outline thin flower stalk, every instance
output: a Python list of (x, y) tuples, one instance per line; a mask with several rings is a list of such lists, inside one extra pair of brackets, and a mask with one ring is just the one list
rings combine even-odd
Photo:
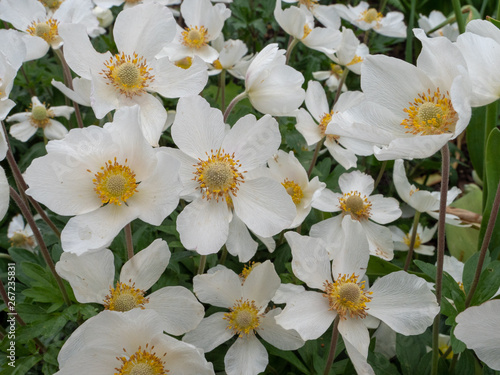
[(128, 259), (130, 259), (134, 256), (133, 241), (132, 236), (131, 223), (128, 223), (124, 228), (126, 243), (126, 244)]
[(454, 11), (456, 17), (456, 21), (458, 26), (459, 32), (461, 34), (465, 32), (465, 25), (464, 18), (462, 14), (461, 3), (460, 5), (460, 0), (452, 0), (452, 3)]
[(421, 213), (417, 210), (414, 217), (413, 228), (410, 241), (409, 248), (407, 256), (404, 267), (404, 270), (407, 271), (411, 263), (411, 261), (413, 257), (414, 247), (416, 239), (417, 233), (417, 229)]
[(387, 164), (387, 160), (384, 160), (382, 164), (380, 169), (376, 181), (375, 179), (374, 188), (375, 190), (376, 188), (380, 182), (384, 173)]
[(332, 332), (332, 338), (331, 338), (329, 354), (325, 368), (324, 375), (328, 375), (329, 373), (335, 357), (335, 355), (338, 339), (339, 332), (338, 327), (340, 319), (339, 315), (335, 318), (333, 327)]
[(235, 97), (233, 99), (228, 106), (224, 112), (224, 122), (226, 122), (229, 115), (236, 104), (243, 99), (247, 97), (247, 93), (245, 92), (239, 94)]

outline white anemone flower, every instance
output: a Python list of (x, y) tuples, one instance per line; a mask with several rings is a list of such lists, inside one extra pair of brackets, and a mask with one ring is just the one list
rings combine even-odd
[(200, 59), (194, 59), (190, 69), (185, 69), (175, 66), (168, 58), (156, 59), (155, 55), (174, 38), (176, 24), (169, 9), (159, 4), (143, 4), (120, 12), (116, 19), (113, 34), (119, 52), (113, 56), (110, 52), (102, 53), (96, 51), (80, 25), (61, 25), (59, 31), (65, 42), (64, 55), (70, 68), (81, 77), (91, 81), (91, 91), (90, 102), (97, 118), (101, 119), (112, 110), (137, 104), (141, 107), (141, 123), (144, 136), (153, 146), (157, 146), (167, 117), (167, 113), (161, 101), (151, 94), (156, 93), (168, 98), (198, 94), (206, 84), (208, 77), (205, 64)]
[[(431, 228), (424, 227), (420, 224), (418, 224), (416, 237), (414, 245), (414, 252), (420, 254), (429, 256), (434, 255), (435, 246), (424, 244), (431, 240), (437, 230), (437, 225)], [(389, 229), (391, 230), (394, 243), (394, 249), (401, 251), (408, 251), (411, 240), (412, 233), (413, 231), (413, 227), (411, 227), (408, 233), (403, 232), (401, 229), (395, 226), (390, 226)]]
[(80, 255), (64, 252), (56, 266), (56, 270), (59, 275), (70, 283), (78, 303), (98, 303), (105, 306), (105, 310), (124, 312), (134, 309), (151, 309), (157, 312), (162, 320), (161, 329), (169, 334), (177, 336), (195, 328), (204, 316), (204, 308), (189, 290), (180, 286), (169, 286), (161, 288), (148, 295), (146, 293), (158, 280), (165, 270), (169, 262), (171, 254), (166, 242), (158, 239), (136, 254), (123, 265), (118, 282), (114, 282), (115, 270), (113, 253), (109, 250), (105, 249)]
[(142, 135), (139, 125), (139, 106), (121, 108), (116, 111), (113, 122), (105, 124), (103, 128), (92, 126), (81, 129), (72, 129), (63, 140), (50, 141), (46, 146), (48, 154), (33, 161), (26, 171), (25, 176), (29, 188), (27, 193), (56, 213), (65, 216), (77, 215), (70, 219), (63, 230), (61, 236), (63, 250), (78, 254), (106, 247), (126, 224), (138, 218), (152, 225), (159, 225), (177, 206), (181, 187), (179, 179), (179, 162), (169, 155), (161, 148), (152, 148)]
[[(427, 33), (431, 30), (437, 27), (447, 21), (447, 17), (445, 17), (443, 13), (437, 10), (432, 10), (428, 17), (420, 14), (418, 21), (418, 26), (422, 29)], [(450, 41), (455, 42), (459, 34), (458, 26), (456, 22), (453, 22), (442, 27), (429, 34), (429, 36), (434, 37), (443, 36), (449, 39)]]
[(270, 172), (274, 179), (282, 184), (288, 193), (292, 198), (297, 210), (297, 215), (289, 228), (295, 228), (302, 224), (312, 208), (312, 203), (321, 193), (325, 188), (326, 184), (320, 181), (316, 175), (310, 182), (306, 171), (300, 162), (294, 155), (293, 151), (287, 153), (279, 149), (278, 153), (268, 160)]
[(55, 87), (71, 100), (81, 105), (89, 107), (91, 106), (91, 99), (92, 81), (88, 79), (83, 78), (75, 77), (72, 82), (73, 89), (68, 88), (65, 84), (59, 81), (52, 79), (51, 84)]
[(326, 27), (339, 30), (341, 22), (340, 18), (335, 8), (331, 5), (326, 6), (319, 4), (318, 0), (283, 0), (283, 2), (288, 3), (299, 3), (300, 8), (304, 9), (308, 11), (313, 14), (316, 19)]
[(325, 212), (341, 212), (341, 214), (317, 223), (311, 227), (310, 235), (324, 240), (328, 247), (331, 258), (333, 258), (335, 249), (341, 246), (343, 218), (347, 216), (360, 223), (363, 230), (363, 235), (367, 238), (369, 245), (369, 253), (387, 260), (393, 259), (393, 247), (392, 235), (389, 229), (380, 224), (387, 224), (399, 218), (401, 214), (398, 201), (393, 198), (385, 198), (381, 194), (371, 195), (374, 189), (374, 182), (373, 177), (356, 170), (350, 173), (343, 173), (339, 179), (340, 194), (327, 189), (323, 190), (319, 198), (313, 202), (313, 207)]
[(464, 342), (468, 348), (474, 350), (479, 359), (492, 369), (500, 372), (500, 300), (490, 300), (479, 306), (470, 307), (456, 316), (455, 320), (457, 324), (454, 330), (455, 337)]
[[(335, 91), (338, 89), (341, 82), (341, 78), (344, 72), (343, 68), (339, 64), (330, 63), (330, 70), (326, 71), (318, 71), (312, 73), (314, 79), (321, 81), (325, 80), (326, 85), (330, 91)], [(344, 92), (348, 90), (348, 89), (344, 81), (340, 92)]]
[(364, 31), (373, 30), (378, 33), (389, 37), (404, 38), (406, 37), (406, 26), (404, 23), (404, 14), (400, 12), (388, 12), (385, 16), (379, 12), (374, 8), (370, 8), (368, 2), (362, 1), (356, 6), (337, 4), (335, 5), (335, 9), (342, 18)]
[(275, 318), (277, 323), (286, 329), (295, 329), (304, 340), (316, 340), (331, 326), (335, 318), (339, 319), (338, 329), (343, 339), (348, 354), (358, 374), (375, 374), (367, 362), (370, 339), (368, 328), (375, 328), (382, 321), (397, 332), (406, 335), (415, 335), (423, 333), (432, 322), (439, 309), (436, 299), (425, 280), (402, 271), (392, 273), (376, 280), (370, 288), (366, 287), (364, 279), (369, 257), (368, 246), (359, 223), (345, 216), (343, 226), (345, 232), (341, 247), (335, 254), (331, 265), (325, 243), (319, 239), (300, 235), (294, 232), (287, 232), (285, 236), (292, 250), (292, 268), (295, 276), (306, 283), (308, 287), (320, 291), (307, 291), (300, 293), (289, 299), (283, 312)]
[(14, 80), (26, 56), (26, 48), (22, 41), (20, 33), (14, 30), (8, 30), (2, 29), (0, 32), (0, 120), (4, 120), (8, 113), (16, 104), (8, 98), (14, 84)]
[(163, 333), (161, 329), (162, 323), (161, 319), (155, 311), (136, 309), (122, 313), (113, 311), (105, 311), (89, 319), (76, 329), (60, 350), (58, 357), (60, 369), (56, 375), (117, 374), (183, 374), (214, 375), (213, 365), (207, 362), (200, 350), (189, 344), (183, 342)]
[[(418, 189), (416, 186), (410, 183), (406, 175), (403, 159), (397, 159), (394, 164), (393, 173), (393, 182), (399, 196), (404, 202), (417, 211), (428, 214), (437, 220), (439, 216), (440, 196), (440, 192), (437, 191), (433, 192)], [(452, 187), (447, 194), (447, 207), (463, 192), (457, 187)], [(455, 226), (460, 226), (462, 221), (455, 215), (446, 213), (446, 223)]]
[(415, 66), (399, 59), (380, 55), (366, 57), (361, 68), (361, 85), (366, 101), (339, 116), (334, 127), (335, 134), (352, 136), (371, 142), (375, 145), (373, 154), (380, 160), (425, 158), (434, 154), (450, 140), (461, 134), (468, 124), (471, 116), (470, 99), (470, 82), (466, 63), (457, 46), (444, 37), (427, 38), (422, 29), (414, 29), (415, 35), (421, 40), (423, 48)]
[(229, 349), (224, 359), (225, 371), (228, 375), (236, 375), (240, 374), (255, 375), (264, 371), (268, 363), (268, 355), (265, 348), (257, 337), (258, 335), (270, 344), (281, 350), (295, 350), (303, 346), (304, 342), (293, 329), (284, 329), (276, 324), (275, 316), (282, 312), (280, 308), (268, 309), (268, 305), (281, 283), (279, 277), (270, 261), (254, 265), (250, 270), (246, 270), (243, 279), (233, 271), (228, 269), (222, 268), (206, 274), (195, 276), (193, 280), (194, 292), (202, 302), (231, 310), (227, 312), (217, 312), (208, 317), (203, 319), (198, 327), (184, 336), (183, 341), (190, 343), (208, 352), (237, 335), (238, 337)]
[(314, 18), (312, 13), (304, 7), (300, 8), (293, 6), (284, 10), (282, 9), (281, 0), (277, 0), (274, 12), (275, 19), (283, 30), (298, 41), (302, 42), (306, 47), (328, 54), (332, 54), (340, 43), (341, 34), (338, 28), (320, 27), (315, 27)]
[(14, 216), (9, 224), (8, 228), (7, 235), (13, 247), (23, 248), (33, 252), (37, 244), (33, 232), (31, 228), (28, 224), (25, 225), (22, 215), (18, 214), (19, 215)]
[(324, 139), (324, 144), (334, 159), (346, 169), (356, 167), (357, 161), (356, 154), (365, 155), (373, 154), (371, 144), (347, 137), (341, 137), (334, 134), (326, 134), (327, 127), (335, 113), (344, 111), (355, 106), (362, 101), (364, 97), (362, 93), (357, 91), (347, 92), (341, 95), (331, 110), (328, 103), (325, 91), (319, 82), (313, 81), (309, 81), (305, 99), (305, 103), (308, 111), (302, 108), (296, 112), (296, 128), (303, 136), (309, 146), (314, 145)]
[(219, 53), (219, 56), (217, 60), (213, 61), (212, 67), (209, 71), (208, 75), (216, 75), (225, 70), (238, 79), (244, 79), (246, 71), (251, 61), (251, 55), (247, 55), (248, 49), (244, 42), (240, 40), (232, 40), (232, 39), (225, 41), (222, 32), (219, 37), (211, 43)]
[(184, 0), (181, 5), (180, 12), (187, 26), (185, 30), (176, 24), (176, 35), (172, 42), (165, 46), (157, 56), (162, 57), (168, 56), (172, 61), (176, 61), (197, 56), (207, 63), (211, 63), (217, 59), (219, 55), (218, 51), (207, 43), (218, 38), (221, 33), (226, 19), (230, 17), (231, 11), (223, 4), (212, 4), (210, 0)]
[(92, 11), (92, 12), (96, 17), (99, 23), (99, 24), (102, 28), (106, 28), (112, 24), (114, 20), (114, 18), (113, 14), (110, 9), (102, 8), (98, 6), (95, 6)]
[(343, 28), (339, 45), (333, 54), (328, 54), (329, 58), (337, 64), (359, 75), (361, 72), (362, 61), (369, 55), (369, 49), (363, 42), (362, 44), (351, 29)]
[(92, 13), (93, 4), (91, 0), (66, 0), (53, 12), (48, 12), (42, 2), (35, 0), (2, 0), (0, 3), (0, 18), (10, 23), (18, 30), (24, 33), (23, 41), (26, 46), (27, 54), (24, 60), (31, 60), (40, 58), (44, 56), (50, 48), (57, 49), (62, 46), (63, 41), (58, 32), (60, 24), (80, 24), (85, 31), (85, 34), (93, 37), (101, 34), (105, 31), (100, 27), (96, 17)]
[(25, 142), (35, 134), (39, 128), (43, 129), (44, 136), (49, 140), (58, 139), (62, 139), (68, 132), (65, 126), (52, 118), (60, 116), (69, 119), (74, 110), (74, 107), (64, 106), (49, 107), (42, 103), (35, 95), (32, 99), (31, 111), (22, 113), (13, 114), (6, 119), (7, 122), (17, 122), (17, 124), (12, 125), (9, 130), (10, 134), (15, 138), (23, 142)]
[[(199, 96), (180, 99), (177, 108), (176, 118), (171, 128), (172, 138), (179, 149), (170, 150), (182, 163), (180, 174), (185, 189), (180, 194), (193, 202), (184, 208), (177, 218), (177, 228), (182, 243), (187, 249), (194, 250), (203, 255), (217, 252), (228, 241), (229, 231), (239, 229), (231, 235), (238, 235), (247, 227), (258, 236), (271, 237), (289, 226), (296, 215), (296, 208), (291, 198), (281, 184), (269, 177), (262, 177), (257, 171), (276, 153), (281, 141), (278, 124), (271, 116), (265, 116), (257, 121), (252, 114), (241, 118), (228, 132), (220, 110), (210, 108), (208, 102)], [(237, 215), (239, 222), (237, 227), (231, 227), (230, 222), (234, 222)]]
[(123, 4), (123, 9), (127, 9), (131, 7), (134, 7), (141, 4), (148, 4), (155, 3), (168, 6), (170, 5), (179, 4), (181, 0), (93, 0), (94, 3), (101, 8), (108, 9), (114, 6), (119, 6)]
[(278, 49), (278, 44), (269, 44), (255, 56), (247, 70), (245, 78), (245, 91), (244, 95), (248, 97), (253, 107), (260, 112), (274, 116), (286, 116), (293, 115), (293, 111), (297, 109), (304, 102), (305, 93), (302, 86), (304, 78), (302, 74), (285, 63), (285, 50)]
[(500, 60), (500, 30), (493, 24), (486, 20), (473, 20), (467, 24), (466, 32), (460, 35), (457, 40), (457, 45), (465, 59), (468, 67), (472, 85), (472, 95), (471, 102), (474, 107), (490, 104), (500, 98), (500, 73), (495, 62)]

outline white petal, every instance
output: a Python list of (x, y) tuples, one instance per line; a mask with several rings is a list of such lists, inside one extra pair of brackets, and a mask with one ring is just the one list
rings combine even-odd
[(306, 141), (309, 146), (315, 144), (320, 141), (322, 137), (320, 129), (317, 123), (313, 119), (309, 113), (304, 109), (300, 108), (296, 114), (296, 121), (297, 119), (296, 128), (302, 135)]
[(68, 131), (64, 125), (57, 121), (53, 120), (49, 120), (49, 124), (44, 128), (44, 134), (48, 140), (59, 139), (63, 139), (68, 132)]
[(225, 369), (227, 375), (251, 375), (260, 373), (264, 371), (268, 363), (268, 355), (265, 348), (256, 337), (254, 334), (250, 334), (250, 335), (239, 337), (233, 345), (229, 349), (224, 359)]
[(183, 338), (183, 341), (191, 344), (202, 349), (206, 352), (209, 352), (234, 336), (234, 332), (228, 328), (228, 321), (224, 319), (225, 312), (217, 312), (203, 319), (195, 329), (186, 333)]
[(341, 247), (344, 234), (342, 228), (342, 215), (337, 215), (337, 216), (321, 221), (311, 226), (310, 236), (322, 239), (327, 246), (327, 250), (331, 260), (334, 252)]
[(324, 115), (330, 112), (325, 92), (322, 86), (319, 82), (315, 81), (308, 81), (308, 87), (306, 93), (305, 99), (305, 103), (309, 112), (310, 112), (314, 119), (319, 122)]
[(286, 330), (275, 322), (275, 316), (282, 312), (280, 308), (276, 308), (267, 312), (259, 327), (257, 333), (266, 341), (281, 350), (296, 350), (304, 345), (304, 341), (295, 330)]
[(30, 121), (24, 121), (10, 126), (9, 132), (11, 136), (18, 140), (22, 142), (25, 142), (34, 135), (37, 131), (37, 127), (32, 125), (31, 125)]
[(342, 196), (342, 194), (336, 193), (328, 189), (324, 189), (318, 197), (312, 202), (312, 206), (317, 209), (324, 212), (335, 212), (340, 211), (340, 207), (339, 200)]
[(392, 198), (386, 198), (379, 194), (370, 196), (369, 200), (371, 204), (371, 210), (370, 219), (378, 223), (382, 224), (386, 224), (391, 222), (397, 219), (401, 216), (402, 212), (399, 208), (399, 203), (396, 199)]
[(242, 263), (248, 262), (255, 254), (257, 250), (258, 245), (256, 241), (254, 241), (250, 234), (250, 233), (246, 226), (237, 216), (238, 215), (233, 215), (233, 219), (231, 221), (229, 225), (229, 234), (226, 243), (226, 247), (229, 253), (234, 256), (238, 256), (239, 262)]
[(366, 357), (361, 354), (349, 341), (345, 341), (344, 343), (348, 354), (353, 364), (358, 375), (375, 375), (375, 374), (371, 366), (367, 362)]
[(362, 220), (361, 223), (369, 243), (370, 253), (379, 257), (386, 260), (392, 260), (394, 255), (393, 252), (394, 246), (393, 248), (392, 234), (388, 228), (375, 223), (368, 220)]
[(229, 308), (233, 306), (242, 296), (242, 292), (241, 281), (239, 277), (234, 271), (227, 269), (221, 269), (213, 273), (194, 276), (193, 287), (195, 293), (200, 300), (201, 301), (215, 306)]
[(276, 272), (273, 264), (268, 260), (263, 263), (254, 267), (246, 279), (242, 287), (242, 298), (247, 299), (251, 301), (255, 301), (256, 306), (260, 308), (266, 307), (275, 294), (281, 283), (279, 276)]
[(369, 196), (373, 192), (374, 186), (374, 181), (372, 177), (366, 174), (359, 171), (352, 171), (354, 172), (346, 173), (342, 174), (339, 179), (339, 187), (343, 193), (348, 193), (352, 191), (358, 191), (362, 195)]
[(366, 359), (368, 355), (368, 348), (370, 341), (369, 334), (368, 330), (361, 319), (346, 317), (346, 319), (341, 319), (338, 326), (339, 331), (342, 336), (343, 340), (349, 342), (356, 350), (360, 355)]

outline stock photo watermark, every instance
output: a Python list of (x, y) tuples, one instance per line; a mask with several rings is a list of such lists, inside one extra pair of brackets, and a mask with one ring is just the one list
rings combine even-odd
[(15, 291), (16, 291), (15, 280), (16, 272), (15, 263), (8, 263), (7, 268), (7, 291), (6, 289), (8, 299), (7, 303), (8, 315), (7, 321), (8, 325), (7, 330), (8, 346), (7, 355), (8, 363), (7, 361), (8, 366), (12, 367), (16, 367), (16, 349), (15, 345), (16, 341), (16, 316), (17, 314), (15, 306), (16, 302), (16, 298)]

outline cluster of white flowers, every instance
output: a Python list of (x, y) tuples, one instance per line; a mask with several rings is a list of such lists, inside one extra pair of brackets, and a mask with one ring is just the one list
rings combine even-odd
[[(413, 250), (432, 257), (435, 247), (426, 244), (436, 232), (418, 224), (415, 244), (399, 227), (386, 227), (402, 215), (398, 200), (375, 194), (374, 178), (356, 169), (339, 175), (336, 193), (317, 177), (312, 177), (293, 153), (283, 151), (278, 115), (292, 117), (308, 146), (316, 146), (315, 158), (324, 145), (333, 159), (346, 170), (357, 167), (359, 156), (373, 155), (379, 160), (395, 160), (393, 182), (401, 200), (416, 210), (438, 218), (439, 194), (418, 189), (407, 180), (403, 159), (428, 158), (464, 131), (471, 117), (471, 108), (488, 104), (500, 98), (500, 75), (496, 62), (500, 60), (500, 30), (488, 21), (472, 20), (460, 37), (445, 28), (430, 39), (422, 29), (413, 30), (423, 47), (415, 65), (390, 57), (371, 54), (352, 29), (341, 27), (341, 18), (367, 34), (370, 30), (391, 38), (406, 38), (402, 12), (382, 14), (362, 1), (357, 6), (321, 5), (315, 0), (299, 0), (299, 6), (287, 6), (276, 0), (274, 18), (291, 39), (287, 52), (272, 42), (250, 56), (243, 40), (224, 40), (222, 29), (231, 16), (230, 1), (183, 0), (178, 12), (169, 8), (181, 2), (174, 0), (59, 0), (0, 0), (0, 18), (18, 30), (0, 30), (0, 120), (10, 123), (9, 135), (25, 143), (41, 128), (47, 140), (45, 155), (34, 159), (24, 173), (27, 195), (60, 216), (70, 216), (61, 233), (62, 255), (55, 268), (71, 286), (77, 302), (102, 304), (105, 309), (75, 330), (58, 353), (59, 374), (113, 373), (126, 374), (215, 374), (204, 355), (237, 335), (223, 359), (227, 375), (263, 373), (269, 361), (267, 351), (257, 336), (281, 350), (295, 350), (324, 334), (334, 321), (357, 374), (375, 374), (368, 362), (370, 330), (384, 324), (402, 335), (423, 334), (439, 312), (438, 302), (426, 280), (401, 270), (377, 279), (370, 288), (366, 273), (371, 255), (392, 261), (395, 250)], [(114, 254), (109, 248), (117, 235), (135, 219), (157, 227), (176, 210), (176, 229), (183, 247), (205, 257), (223, 249), (243, 263), (252, 260), (261, 241), (271, 252), (276, 249), (275, 236), (281, 233), (291, 247), (293, 273), (305, 286), (284, 285), (270, 260), (246, 267), (240, 275), (221, 264), (193, 278), (193, 292), (182, 286), (166, 286), (147, 294), (167, 268), (171, 255), (168, 244), (160, 238), (128, 259), (115, 279)], [(67, 69), (64, 83), (53, 80), (52, 84), (75, 103), (74, 107), (45, 105), (34, 94), (30, 111), (7, 116), (15, 104), (9, 97), (18, 71), (26, 61), (43, 58), (51, 48)], [(498, 301), (491, 301), (458, 314), (455, 334), (492, 368), (500, 369)], [(336, 100), (330, 106), (325, 89), (318, 81), (309, 81), (305, 92), (303, 74), (287, 64), (293, 46), (299, 42), (332, 60), (332, 72), (316, 72), (315, 79), (327, 79), (327, 89), (338, 91)], [(200, 95), (210, 76), (224, 71), (241, 81), (242, 91), (223, 113)], [(34, 251), (38, 243), (18, 215), (7, 230), (12, 245)], [(53, 117), (77, 115), (78, 104), (90, 107), (101, 126), (87, 124), (71, 131)], [(247, 114), (230, 126), (226, 117), (243, 97), (263, 116)], [(116, 52), (98, 52), (90, 39), (103, 35), (111, 23)], [(298, 233), (312, 209), (339, 214), (313, 224), (307, 236)], [(9, 201), (9, 185), (4, 170), (0, 167), (0, 219), (6, 215)], [(360, 75), (362, 91), (347, 91), (345, 79), (349, 71)], [(419, 23), (427, 31), (445, 20), (432, 14)], [(0, 161), (9, 150), (6, 135), (0, 128)], [(175, 115), (165, 107), (162, 97), (177, 100)], [(170, 126), (171, 147), (162, 146), (162, 136)], [(448, 193), (448, 205), (462, 192), (454, 186)], [(207, 317), (202, 303), (221, 308)], [(109, 8), (124, 5), (113, 23)], [(447, 214), (447, 222), (459, 226), (460, 218)], [(488, 313), (490, 327), (479, 324)]]

